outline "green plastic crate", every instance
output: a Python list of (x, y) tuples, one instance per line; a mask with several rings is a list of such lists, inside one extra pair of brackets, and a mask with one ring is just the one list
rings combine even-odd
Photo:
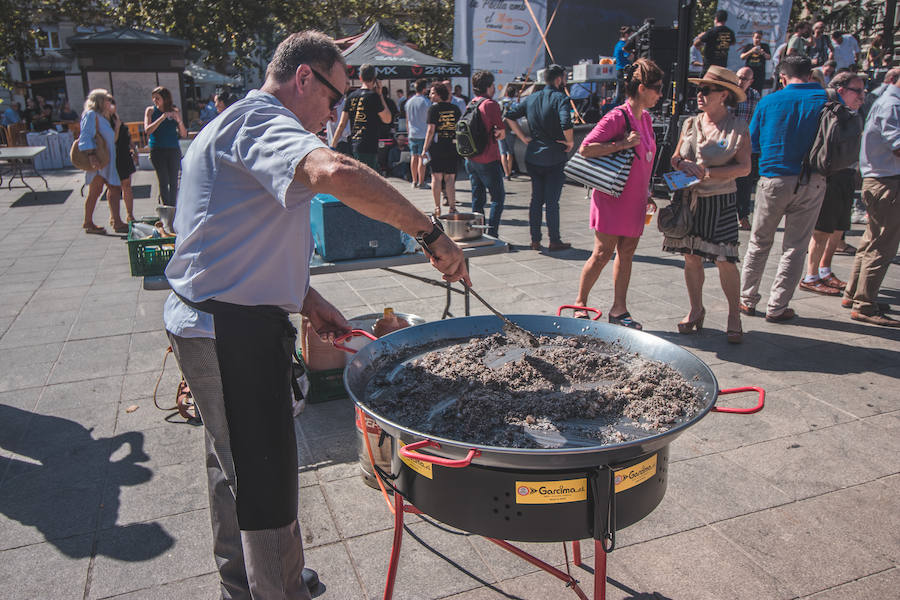
[(296, 354), (299, 361), (306, 372), (309, 380), (309, 390), (307, 398), (307, 402), (312, 403), (318, 403), (345, 398), (349, 397), (343, 384), (343, 368), (332, 369), (317, 371), (313, 371), (308, 368), (302, 357), (300, 350), (298, 349)]
[[(174, 252), (175, 237), (140, 239), (133, 239), (132, 224), (130, 222), (127, 243), (132, 276), (152, 276), (163, 275), (166, 267)], [(153, 218), (141, 219), (145, 223), (155, 223), (157, 219)]]

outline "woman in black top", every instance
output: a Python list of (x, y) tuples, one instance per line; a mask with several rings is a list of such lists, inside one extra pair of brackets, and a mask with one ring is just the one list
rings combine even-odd
[(441, 83), (434, 83), (430, 92), (431, 105), (427, 118), (428, 126), (424, 142), (423, 155), (430, 152), (432, 175), (432, 192), (435, 206), (434, 215), (440, 216), (441, 207), (440, 203), (442, 184), (444, 182), (450, 213), (456, 213), (455, 196), (455, 181), (459, 158), (455, 145), (455, 136), (456, 124), (461, 116), (461, 110), (450, 102), (449, 88)]
[(132, 151), (132, 146), (130, 134), (128, 127), (118, 116), (116, 103), (114, 98), (109, 98), (110, 113), (110, 121), (113, 129), (116, 134), (115, 143), (116, 169), (121, 181), (122, 196), (126, 211), (125, 228), (117, 227), (112, 222), (111, 224), (117, 233), (127, 233), (127, 223), (135, 221), (133, 213), (133, 192), (130, 180), (131, 175), (136, 171)]

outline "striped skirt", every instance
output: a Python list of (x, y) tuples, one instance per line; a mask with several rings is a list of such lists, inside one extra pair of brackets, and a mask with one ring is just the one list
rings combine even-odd
[(664, 237), (663, 250), (674, 253), (698, 255), (709, 261), (721, 261), (738, 262), (738, 223), (736, 197), (734, 192), (720, 195), (701, 197), (697, 198), (697, 206), (694, 216), (694, 224), (688, 236), (681, 238)]

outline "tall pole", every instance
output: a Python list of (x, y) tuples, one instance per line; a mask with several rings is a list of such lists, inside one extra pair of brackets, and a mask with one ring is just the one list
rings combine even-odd
[(894, 46), (894, 27), (896, 15), (896, 0), (886, 0), (885, 5), (885, 16), (883, 26), (884, 52), (893, 54)]

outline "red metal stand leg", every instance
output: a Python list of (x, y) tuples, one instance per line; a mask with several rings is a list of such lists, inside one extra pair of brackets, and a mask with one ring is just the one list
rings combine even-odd
[(580, 588), (577, 581), (573, 577), (524, 551), (506, 541), (488, 537), (483, 538), (516, 555), (544, 571), (565, 582), (568, 587), (582, 600), (589, 600)]
[(394, 533), (387, 577), (384, 591), (383, 600), (391, 600), (398, 567), (403, 531), (404, 507), (402, 495), (395, 492), (394, 495)]
[(573, 554), (573, 564), (576, 566), (582, 566), (580, 543), (579, 539), (572, 542)]
[(595, 540), (595, 557), (594, 580), (594, 600), (605, 600), (605, 596), (607, 575), (607, 554), (603, 547), (603, 542), (599, 540)]

